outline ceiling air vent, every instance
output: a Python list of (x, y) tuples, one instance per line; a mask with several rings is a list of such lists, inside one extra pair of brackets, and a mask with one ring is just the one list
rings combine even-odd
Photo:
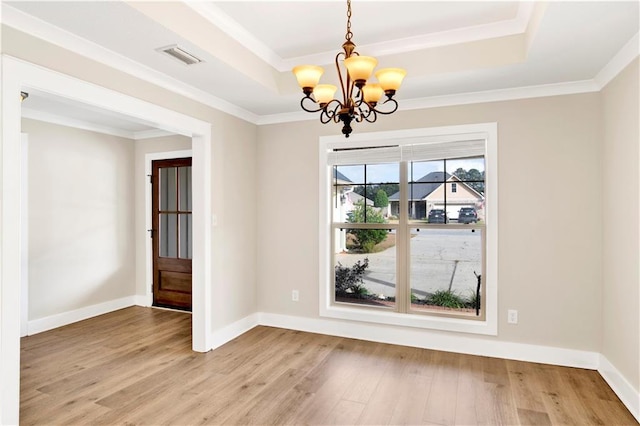
[(199, 63), (204, 61), (189, 53), (180, 47), (176, 45), (172, 45), (157, 49), (157, 51), (162, 52), (178, 60), (182, 63), (187, 65), (191, 65)]

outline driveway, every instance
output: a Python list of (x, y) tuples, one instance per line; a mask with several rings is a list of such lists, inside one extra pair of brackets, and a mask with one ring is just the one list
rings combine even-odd
[[(410, 245), (411, 261), (410, 274), (412, 293), (422, 298), (428, 293), (432, 293), (438, 290), (452, 290), (465, 298), (475, 294), (477, 282), (474, 272), (481, 273), (481, 233), (470, 229), (423, 229), (419, 232), (413, 232)], [(336, 261), (345, 266), (352, 266), (356, 261), (369, 258), (369, 266), (363, 282), (370, 293), (388, 296), (395, 296), (396, 271), (396, 246), (378, 253), (362, 254), (350, 254), (344, 253), (336, 254)]]

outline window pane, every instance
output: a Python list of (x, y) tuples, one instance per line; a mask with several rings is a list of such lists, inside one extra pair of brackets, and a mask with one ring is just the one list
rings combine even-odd
[(176, 179), (177, 167), (170, 167), (168, 168), (160, 168), (159, 184), (160, 206), (160, 211), (175, 211), (177, 206), (176, 193)]
[[(335, 297), (336, 302), (352, 303), (384, 307), (394, 307), (396, 294), (396, 264), (395, 231), (391, 232), (381, 229), (370, 229), (344, 230), (336, 229), (334, 237), (335, 247), (334, 267)], [(382, 241), (377, 244), (372, 243), (378, 241), (381, 237)]]
[(485, 170), (484, 157), (471, 157), (473, 158), (455, 159), (446, 160), (446, 171), (450, 174), (457, 176), (461, 180), (484, 180), (484, 172)]
[(336, 178), (338, 184), (350, 183), (357, 184), (365, 184), (364, 175), (364, 165), (351, 165), (349, 166), (334, 166), (334, 169), (332, 173), (332, 184), (336, 184)]
[(475, 304), (477, 300), (477, 278), (475, 274), (482, 275), (482, 228), (456, 229), (418, 229), (413, 228), (411, 232), (410, 247), (410, 278), (412, 309), (442, 312), (468, 313), (475, 316)]
[(177, 257), (178, 246), (177, 235), (177, 223), (178, 215), (174, 214), (160, 214), (160, 226), (158, 238), (159, 240), (159, 249), (161, 257), (169, 257), (173, 258)]
[(466, 186), (479, 193), (480, 194), (484, 195), (484, 186), (485, 170), (484, 157), (473, 157), (473, 158), (449, 160), (446, 161), (446, 171), (451, 175), (453, 175), (461, 181), (466, 182)]
[(192, 211), (192, 202), (191, 179), (191, 166), (184, 167), (178, 167), (179, 189), (179, 211)]
[(444, 160), (437, 160), (435, 161), (411, 162), (410, 161), (408, 169), (409, 174), (408, 179), (409, 182), (424, 182), (445, 181), (443, 173), (436, 175), (432, 174), (435, 172), (445, 172)]
[[(413, 183), (409, 185), (408, 198), (408, 216), (410, 220), (415, 221), (434, 223), (445, 223), (444, 206), (445, 201), (444, 192), (444, 188), (445, 184), (441, 182), (434, 182), (432, 183)], [(443, 177), (442, 172), (433, 172)]]
[(180, 233), (179, 231), (180, 238), (179, 257), (186, 259), (192, 259), (192, 214), (180, 214), (179, 219)]
[(399, 163), (394, 163), (392, 164), (382, 164), (366, 165), (366, 183), (399, 183)]

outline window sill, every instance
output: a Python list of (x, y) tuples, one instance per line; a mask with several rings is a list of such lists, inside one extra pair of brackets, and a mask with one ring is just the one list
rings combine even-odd
[[(497, 335), (497, 321), (485, 320), (454, 318), (400, 313), (383, 310), (372, 310), (353, 307), (332, 305), (322, 308), (320, 312), (321, 317), (380, 324), (418, 328), (434, 330), (486, 335)], [(488, 312), (488, 317), (496, 317)]]

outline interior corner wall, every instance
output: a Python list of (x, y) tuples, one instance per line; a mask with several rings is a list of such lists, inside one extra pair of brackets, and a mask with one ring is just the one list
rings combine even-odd
[(212, 303), (213, 309), (212, 330), (216, 331), (256, 312), (256, 227), (263, 210), (258, 210), (256, 200), (258, 178), (256, 168), (257, 126), (134, 76), (97, 62), (2, 24), (2, 47), (3, 53), (28, 62), (173, 110), (211, 124), (212, 156), (210, 160), (212, 181), (213, 214), (217, 217), (217, 225), (212, 228)]
[(146, 294), (147, 288), (153, 283), (146, 281), (151, 277), (147, 277), (146, 262), (148, 254), (146, 251), (146, 240), (150, 237), (147, 228), (147, 220), (146, 216), (147, 210), (145, 194), (146, 186), (151, 184), (146, 174), (146, 162), (145, 158), (146, 154), (185, 150), (190, 150), (192, 146), (191, 138), (180, 135), (173, 135), (139, 140), (134, 141), (135, 159), (135, 172), (134, 176), (135, 194), (135, 229), (136, 277), (136, 295), (142, 296)]
[(603, 308), (602, 353), (609, 361), (625, 377), (638, 393), (640, 389), (640, 174), (640, 115), (639, 104), (640, 92), (639, 83), (640, 79), (639, 60), (638, 57), (602, 90), (603, 132), (602, 158), (603, 170), (603, 275), (602, 300)]
[(29, 291), (28, 316), (30, 321), (44, 318), (131, 296), (135, 293), (134, 208), (133, 174), (134, 168), (134, 151), (133, 140), (26, 119), (22, 119), (22, 131), (29, 135), (28, 167), (29, 233)]
[[(601, 118), (598, 93), (580, 94), (399, 112), (390, 117), (380, 117), (376, 124), (356, 123), (354, 133), (491, 122), (498, 122), (499, 217), (498, 276), (498, 337), (473, 337), (495, 340), (597, 352), (600, 348), (601, 228), (602, 219), (600, 153)], [(314, 121), (260, 126), (258, 133), (258, 173), (262, 190), (258, 194), (262, 223), (269, 226), (258, 226), (258, 307), (262, 312), (304, 317), (319, 318), (318, 283), (318, 211), (319, 207), (318, 144), (319, 136), (340, 134), (340, 126), (332, 123), (324, 125)], [(519, 324), (506, 324), (507, 309), (519, 310)], [(291, 302), (291, 289), (299, 289), (299, 302)], [(393, 333), (394, 327), (379, 326), (380, 332)]]

